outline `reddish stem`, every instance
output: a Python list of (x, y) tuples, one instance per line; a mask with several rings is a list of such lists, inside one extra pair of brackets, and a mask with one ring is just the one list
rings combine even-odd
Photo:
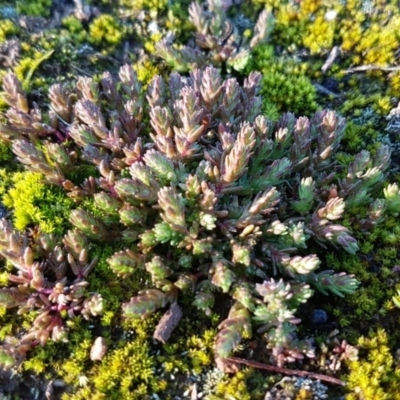
[(242, 364), (247, 365), (254, 368), (263, 369), (268, 371), (286, 375), (293, 375), (315, 379), (338, 385), (345, 386), (345, 382), (344, 382), (339, 379), (325, 375), (299, 370), (295, 370), (274, 366), (235, 357), (229, 357), (224, 360), (237, 364)]
[(64, 142), (66, 139), (63, 135), (59, 130), (55, 130), (54, 133), (57, 138), (60, 142)]

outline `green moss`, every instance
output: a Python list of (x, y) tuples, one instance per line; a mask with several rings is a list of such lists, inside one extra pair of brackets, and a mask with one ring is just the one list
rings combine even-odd
[[(154, 357), (150, 355), (150, 348), (147, 340), (149, 327), (154, 327), (154, 320), (148, 320), (144, 322), (140, 322), (141, 326), (136, 332), (133, 339), (128, 342), (124, 341), (119, 342), (115, 349), (110, 349), (101, 364), (94, 365), (92, 369), (86, 368), (85, 375), (88, 379), (86, 384), (90, 386), (91, 392), (95, 397), (89, 396), (92, 398), (98, 398), (117, 399), (144, 399), (147, 394), (156, 393), (165, 390), (166, 386), (166, 382), (155, 374)], [(64, 394), (62, 399), (83, 399), (86, 394), (86, 388), (77, 391), (72, 395)], [(73, 366), (74, 360), (71, 360), (71, 367)]]
[[(41, 231), (47, 233), (63, 233), (68, 225), (68, 216), (73, 204), (72, 200), (68, 198), (60, 188), (44, 184), (42, 175), (37, 173), (29, 172), (18, 172), (3, 180), (1, 187), (2, 197), (3, 204), (13, 210), (13, 220), (15, 228), (19, 230), (24, 230), (29, 224), (37, 224)], [(3, 169), (1, 173), (3, 177), (7, 177), (7, 172)]]
[(389, 79), (389, 95), (399, 98), (400, 98), (400, 71), (397, 71), (392, 74), (391, 75)]
[(214, 329), (208, 329), (203, 332), (201, 336), (197, 335), (193, 335), (188, 338), (186, 344), (189, 349), (188, 354), (189, 358), (190, 358), (193, 371), (200, 373), (203, 368), (211, 365), (213, 361), (213, 352), (214, 340), (216, 332)]
[(143, 47), (144, 45), (145, 50), (150, 54), (155, 55), (157, 54), (156, 48), (156, 44), (162, 39), (162, 34), (158, 32), (159, 33), (154, 33), (150, 35), (149, 36), (145, 41)]
[[(356, 293), (346, 297), (340, 305), (334, 305), (332, 312), (342, 328), (346, 328), (347, 339), (354, 341), (361, 335), (366, 333), (372, 327), (377, 327), (381, 312), (394, 294), (394, 287), (387, 282), (396, 282), (396, 275), (391, 269), (400, 263), (397, 250), (399, 239), (395, 232), (400, 231), (400, 227), (396, 218), (389, 218), (383, 223), (374, 228), (367, 237), (362, 238), (362, 234), (358, 231), (355, 222), (350, 219), (348, 223), (352, 226), (360, 245), (360, 254), (356, 256), (343, 255), (331, 253), (326, 255), (327, 266), (338, 271), (342, 270), (355, 275), (362, 285)], [(361, 220), (365, 210), (359, 209), (353, 210), (353, 216), (358, 215)], [(388, 316), (388, 322), (392, 318)]]
[(44, 17), (46, 18), (50, 16), (52, 4), (52, 0), (37, 0), (33, 1), (27, 0), (18, 0), (16, 3), (16, 8), (18, 13), (22, 15), (26, 15), (40, 17)]
[[(345, 10), (348, 14), (343, 18), (340, 31), (342, 42), (341, 48), (345, 51), (350, 52), (352, 60), (354, 64), (372, 64), (384, 66), (391, 64), (394, 60), (396, 50), (399, 44), (398, 30), (400, 25), (400, 18), (398, 9), (390, 5), (386, 5), (378, 0), (373, 1), (371, 5), (374, 9), (374, 13), (361, 15), (362, 2), (360, 0), (350, 3)], [(396, 13), (390, 18), (385, 18), (383, 15), (392, 12)]]
[(278, 59), (273, 56), (273, 51), (270, 46), (262, 45), (256, 48), (252, 53), (252, 60), (248, 69), (252, 70), (261, 71), (263, 75), (261, 92), (263, 96), (264, 106), (264, 112), (271, 114), (276, 114), (275, 110), (271, 112), (271, 104), (275, 107), (279, 113), (290, 111), (295, 113), (298, 116), (309, 115), (319, 108), (316, 101), (316, 91), (310, 80), (306, 75), (308, 67), (306, 64), (299, 64), (292, 60), (282, 58)]
[(274, 71), (272, 69), (263, 73), (262, 86), (262, 93), (269, 103), (273, 103), (277, 107), (280, 112), (285, 112), (290, 111), (294, 112), (297, 116), (308, 115), (317, 109), (316, 96), (315, 90), (308, 78), (305, 76), (300, 74), (292, 73), (288, 71), (280, 72), (278, 68)]
[(41, 374), (45, 372), (48, 367), (48, 363), (51, 362), (58, 350), (57, 345), (53, 342), (46, 344), (46, 347), (38, 346), (31, 352), (29, 357), (23, 364), (23, 369), (29, 373)]
[(308, 25), (304, 38), (303, 43), (305, 47), (309, 49), (311, 54), (326, 53), (332, 49), (333, 45), (334, 36), (335, 30), (335, 21), (327, 21), (323, 15), (318, 15), (312, 24)]
[(107, 14), (102, 14), (94, 19), (91, 23), (89, 27), (89, 41), (97, 46), (101, 46), (107, 44), (113, 46), (119, 45), (126, 35), (127, 31), (126, 27), (123, 27), (117, 19), (111, 15)]
[(91, 334), (87, 329), (83, 329), (81, 325), (80, 326), (81, 319), (77, 319), (76, 321), (72, 321), (68, 324), (71, 329), (71, 324), (75, 325), (73, 330), (71, 333), (69, 341), (70, 341), (69, 347), (71, 352), (69, 357), (62, 362), (59, 362), (60, 373), (67, 384), (79, 385), (81, 376), (85, 376), (87, 367), (88, 366), (90, 350), (94, 341)]
[[(362, 65), (372, 64), (384, 66), (394, 62), (396, 49), (399, 45), (399, 35), (400, 15), (398, 7), (395, 2), (377, 0), (373, 0), (365, 7), (363, 0), (355, 0), (343, 2), (337, 0), (329, 2), (309, 0), (298, 2), (267, 0), (253, 0), (252, 3), (258, 6), (262, 4), (268, 6), (273, 12), (276, 20), (272, 34), (272, 38), (290, 52), (294, 52), (304, 47), (314, 54), (325, 55), (335, 44), (341, 49), (347, 63)], [(331, 14), (328, 18), (327, 13)]]
[(146, 89), (148, 85), (155, 76), (160, 74), (160, 70), (157, 65), (153, 63), (148, 59), (134, 65), (133, 67), (137, 74), (138, 80), (142, 83), (144, 91)]
[[(33, 75), (43, 62), (49, 58), (53, 54), (54, 50), (53, 49), (43, 52), (35, 51), (31, 57), (26, 57), (20, 60), (18, 64), (14, 68), (15, 73), (18, 78), (22, 83), (24, 90), (28, 90), (30, 86)], [(43, 78), (41, 81), (43, 82)]]
[(174, 1), (168, 5), (167, 18), (165, 22), (165, 27), (176, 35), (176, 38), (183, 42), (189, 41), (193, 34), (193, 26), (189, 19), (188, 8), (191, 3), (191, 0), (182, 0), (178, 1)]
[(246, 368), (233, 375), (226, 374), (222, 380), (215, 385), (213, 392), (216, 396), (211, 395), (206, 399), (222, 399), (231, 400), (235, 399), (240, 400), (260, 400), (264, 399), (266, 391), (270, 388), (276, 379), (276, 377), (272, 379), (257, 371), (249, 368)]
[(120, 5), (129, 8), (136, 11), (140, 11), (144, 9), (147, 10), (151, 11), (155, 15), (165, 10), (169, 2), (166, 0), (138, 0), (133, 2), (129, 0), (120, 0)]
[(68, 16), (62, 20), (62, 24), (67, 30), (75, 40), (77, 40), (80, 44), (88, 39), (88, 35), (84, 28), (82, 23), (79, 19), (74, 16)]
[(400, 368), (395, 366), (393, 357), (388, 344), (388, 338), (386, 332), (381, 329), (375, 333), (371, 333), (369, 338), (364, 337), (360, 338), (358, 343), (360, 347), (361, 353), (360, 360), (349, 362), (350, 372), (347, 381), (348, 388), (353, 392), (346, 396), (346, 400), (373, 400), (377, 399), (388, 400), (396, 400), (400, 399)]
[[(130, 278), (122, 279), (117, 278), (108, 263), (107, 259), (114, 254), (114, 252), (122, 249), (122, 244), (119, 243), (113, 246), (101, 244), (92, 247), (92, 255), (99, 258), (94, 271), (88, 278), (91, 290), (102, 295), (108, 311), (103, 317), (102, 321), (105, 326), (110, 325), (122, 302), (126, 300), (132, 293), (142, 288), (141, 281), (147, 277), (147, 272), (143, 270), (137, 270)], [(107, 285), (103, 284), (107, 281)]]
[(15, 158), (12, 152), (11, 147), (9, 143), (1, 142), (0, 140), (0, 167), (7, 167), (9, 173), (12, 169), (16, 169), (17, 166), (11, 161)]
[(63, 380), (65, 383), (73, 385), (80, 385), (85, 372), (88, 366), (90, 350), (94, 340), (90, 331), (88, 330), (86, 321), (79, 317), (66, 321), (66, 326), (70, 331), (68, 336), (69, 342), (57, 343), (51, 340), (47, 342), (46, 346), (37, 346), (34, 350), (30, 352), (27, 360), (25, 360), (22, 366), (23, 370), (29, 373), (41, 374), (45, 375), (48, 379), (53, 379), (57, 377)]
[[(7, 336), (11, 336), (14, 331), (15, 331), (15, 327), (11, 313), (7, 312), (7, 309), (4, 307), (0, 307), (0, 340), (3, 341), (5, 340)], [(2, 281), (1, 283), (1, 287), (4, 286)], [(7, 273), (8, 277), (9, 273)]]
[(252, 398), (249, 393), (247, 389), (246, 376), (249, 372), (249, 369), (244, 371), (240, 371), (233, 376), (217, 384), (215, 393), (220, 396), (224, 399), (231, 399), (229, 398), (240, 400), (238, 399), (245, 400), (251, 400)]
[(18, 27), (15, 24), (12, 20), (8, 19), (0, 19), (0, 43), (3, 43), (10, 36), (17, 34), (19, 31)]
[(375, 126), (372, 121), (367, 122), (362, 125), (350, 121), (346, 124), (345, 133), (343, 140), (343, 144), (345, 149), (350, 152), (354, 154), (364, 149), (371, 150), (371, 144), (376, 142), (379, 133), (377, 131)]

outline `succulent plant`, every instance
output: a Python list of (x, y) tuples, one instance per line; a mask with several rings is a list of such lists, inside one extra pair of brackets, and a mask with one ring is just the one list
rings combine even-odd
[(6, 344), (0, 347), (0, 354), (4, 357), (9, 356), (9, 362), (0, 362), (3, 365), (23, 359), (26, 352), (38, 345), (44, 345), (50, 337), (55, 341), (67, 341), (67, 329), (64, 323), (65, 318), (81, 315), (86, 319), (102, 314), (103, 310), (103, 298), (97, 293), (88, 293), (87, 288), (89, 284), (85, 279), (96, 264), (97, 258), (89, 261), (86, 238), (79, 232), (69, 231), (63, 240), (63, 244), (59, 244), (54, 236), (46, 234), (33, 238), (15, 231), (10, 223), (4, 219), (0, 222), (0, 254), (17, 270), (17, 274), (8, 274), (9, 287), (0, 288), (0, 305), (8, 309), (18, 307), (18, 314), (24, 314), (32, 311), (35, 315), (31, 329), (20, 339), (16, 346)]
[[(296, 326), (301, 320), (294, 315), (299, 306), (307, 301), (316, 289), (325, 294), (342, 295), (356, 291), (358, 283), (353, 276), (326, 270), (317, 248), (339, 248), (351, 254), (357, 253), (358, 245), (349, 228), (341, 224), (346, 208), (371, 207), (366, 215), (352, 215), (353, 220), (366, 230), (384, 218), (386, 200), (374, 199), (387, 170), (390, 156), (388, 148), (383, 145), (373, 157), (364, 150), (347, 166), (339, 163), (336, 156), (344, 130), (345, 120), (332, 111), (319, 111), (310, 119), (285, 113), (276, 124), (260, 114), (261, 100), (258, 95), (260, 75), (252, 72), (242, 86), (233, 78), (223, 80), (215, 67), (192, 71), (187, 78), (172, 72), (168, 83), (158, 76), (152, 82), (145, 97), (131, 67), (126, 65), (120, 69), (118, 81), (106, 72), (99, 84), (89, 78), (79, 78), (74, 96), (59, 84), (50, 88), (50, 111), (43, 117), (37, 107), (29, 108), (25, 95), (13, 76), (6, 77), (4, 87), (11, 108), (7, 111), (8, 123), (0, 126), (2, 136), (13, 143), (13, 149), (19, 160), (29, 169), (41, 172), (49, 183), (62, 186), (79, 207), (70, 214), (70, 222), (76, 229), (64, 239), (65, 249), (53, 246), (47, 254), (50, 266), (53, 252), (59, 252), (64, 268), (69, 264), (77, 277), (68, 287), (73, 294), (76, 286), (82, 286), (88, 269), (85, 240), (124, 243), (126, 247), (109, 258), (109, 266), (119, 277), (126, 277), (138, 270), (147, 270), (151, 283), (121, 306), (126, 318), (140, 318), (169, 305), (178, 304), (182, 295), (191, 296), (194, 305), (209, 315), (216, 301), (225, 300), (230, 307), (229, 313), (221, 323), (215, 341), (216, 357), (227, 357), (244, 338), (252, 335), (253, 322), (260, 325), (259, 332), (264, 333), (272, 359), (279, 365), (314, 354), (311, 341), (296, 339)], [(86, 304), (93, 302), (72, 296), (63, 302), (65, 307), (75, 309), (77, 300), (80, 313), (86, 313)], [(74, 181), (80, 169), (89, 165), (96, 166), (98, 173), (79, 181)], [(19, 289), (3, 289), (13, 306), (23, 302)], [(40, 268), (40, 264), (30, 262), (20, 268), (24, 284), (31, 285), (24, 275), (26, 268)], [(92, 200), (92, 209), (87, 208), (88, 199)], [(43, 307), (53, 307), (52, 300)], [(42, 277), (37, 290), (43, 287)], [(53, 285), (47, 292), (55, 293)]]
[(264, 43), (273, 27), (272, 14), (266, 10), (261, 12), (255, 24), (242, 17), (231, 21), (227, 16), (227, 10), (232, 4), (210, 0), (202, 4), (193, 1), (189, 8), (189, 19), (196, 30), (195, 40), (197, 47), (188, 45), (178, 46), (174, 44), (172, 36), (167, 36), (156, 45), (157, 55), (162, 58), (177, 71), (184, 72), (196, 67), (202, 67), (209, 64), (216, 65), (225, 65), (228, 70), (233, 69), (240, 72), (245, 68), (250, 57), (250, 50), (258, 44)]

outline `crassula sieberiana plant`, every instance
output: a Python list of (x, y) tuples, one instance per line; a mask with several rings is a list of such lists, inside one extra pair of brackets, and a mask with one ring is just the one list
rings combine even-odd
[[(344, 120), (332, 111), (319, 111), (310, 119), (286, 114), (275, 124), (260, 114), (261, 99), (258, 95), (261, 74), (251, 73), (241, 86), (234, 78), (223, 80), (214, 67), (194, 71), (187, 77), (172, 73), (168, 82), (157, 76), (144, 95), (132, 67), (125, 65), (120, 70), (118, 79), (105, 72), (99, 84), (90, 78), (79, 78), (73, 91), (56, 84), (50, 88), (50, 105), (43, 114), (35, 104), (30, 104), (15, 77), (9, 74), (4, 80), (5, 98), (11, 107), (6, 114), (8, 122), (0, 126), (2, 138), (9, 141), (18, 160), (30, 170), (43, 174), (43, 180), (63, 188), (77, 204), (69, 219), (75, 228), (74, 234), (96, 243), (120, 243), (125, 247), (108, 258), (109, 267), (120, 277), (127, 277), (139, 270), (149, 273), (142, 289), (121, 306), (125, 318), (144, 318), (155, 310), (176, 307), (182, 297), (188, 298), (208, 315), (217, 303), (231, 308), (219, 326), (214, 348), (216, 357), (224, 358), (230, 355), (244, 338), (251, 337), (254, 326), (263, 335), (272, 360), (279, 365), (315, 354), (311, 340), (299, 340), (296, 335), (297, 309), (311, 297), (315, 289), (325, 294), (343, 295), (354, 292), (358, 283), (353, 276), (331, 271), (318, 251), (341, 249), (353, 255), (359, 249), (350, 229), (340, 223), (346, 209), (367, 211), (352, 214), (353, 225), (366, 232), (383, 219), (385, 208), (390, 212), (398, 202), (398, 188), (385, 193), (386, 200), (377, 198), (390, 158), (388, 147), (382, 146), (373, 157), (366, 151), (360, 152), (348, 166), (338, 163), (336, 156), (345, 127)], [(11, 302), (20, 295), (15, 289), (5, 288)], [(2, 246), (2, 254), (9, 259), (6, 241)], [(78, 273), (78, 278), (83, 280), (86, 274)], [(26, 281), (29, 293), (34, 290)], [(54, 282), (47, 291), (54, 291)], [(25, 300), (18, 304), (25, 308)]]
[(265, 42), (273, 26), (273, 17), (267, 10), (262, 11), (255, 23), (243, 17), (239, 16), (233, 20), (227, 17), (227, 12), (232, 4), (228, 2), (221, 2), (210, 0), (201, 4), (197, 2), (191, 3), (189, 9), (189, 19), (196, 30), (195, 38), (196, 46), (174, 44), (172, 36), (166, 37), (157, 44), (156, 48), (158, 56), (163, 58), (168, 65), (181, 72), (187, 71), (196, 67), (200, 67), (210, 64), (217, 66), (225, 65), (228, 70), (233, 69), (241, 72), (246, 66), (250, 58), (250, 49)]
[(90, 293), (87, 289), (88, 283), (85, 279), (96, 264), (97, 259), (89, 260), (87, 240), (84, 235), (77, 231), (68, 231), (61, 244), (53, 235), (43, 234), (36, 238), (34, 234), (25, 235), (15, 231), (10, 223), (3, 219), (0, 223), (0, 254), (16, 269), (8, 277), (9, 286), (0, 288), (0, 306), (7, 308), (18, 308), (18, 314), (33, 313), (34, 318), (30, 330), (16, 343), (10, 342), (0, 346), (0, 364), (7, 366), (20, 362), (24, 359), (26, 353), (38, 345), (44, 345), (50, 338), (55, 341), (62, 341), (67, 340), (67, 329), (64, 323), (65, 319), (80, 315), (87, 319), (102, 314), (103, 308), (103, 300), (100, 294)]

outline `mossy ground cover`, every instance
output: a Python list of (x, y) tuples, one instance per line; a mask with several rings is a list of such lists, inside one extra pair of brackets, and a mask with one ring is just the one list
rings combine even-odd
[[(244, 39), (232, 46), (245, 47), (260, 12), (266, 8), (272, 15), (268, 39), (248, 50), (246, 57), (231, 62), (224, 43), (227, 26), (215, 27), (216, 40), (200, 47), (200, 54), (182, 66), (182, 59), (160, 54), (156, 45), (166, 37), (178, 53), (188, 45), (195, 47), (196, 28), (189, 21), (189, 1), (87, 1), (80, 10), (73, 1), (20, 1), (16, 3), (0, 1), (0, 79), (12, 70), (21, 82), (31, 104), (46, 109), (48, 88), (57, 81), (71, 87), (79, 74), (100, 82), (104, 70), (116, 74), (121, 64), (132, 64), (145, 91), (155, 75), (166, 77), (175, 70), (186, 73), (202, 60), (215, 64), (225, 77), (234, 77), (241, 81), (254, 70), (262, 73), (263, 113), (276, 122), (285, 111), (310, 117), (317, 111), (328, 107), (346, 118), (347, 124), (338, 157), (344, 168), (336, 170), (339, 176), (362, 149), (374, 155), (382, 144), (391, 146), (392, 160), (389, 177), (380, 189), (380, 197), (389, 182), (399, 182), (399, 161), (398, 132), (386, 130), (388, 113), (400, 102), (398, 53), (400, 48), (400, 11), (396, 1), (384, 0), (313, 1), (257, 0), (242, 2), (240, 8), (226, 6), (226, 13), (234, 28)], [(284, 376), (249, 368), (222, 374), (214, 368), (214, 339), (220, 323), (230, 306), (223, 301), (207, 316), (197, 310), (190, 294), (181, 299), (184, 316), (168, 342), (164, 345), (153, 340), (152, 334), (162, 311), (141, 320), (127, 321), (121, 315), (121, 305), (150, 284), (150, 274), (144, 270), (122, 279), (114, 274), (108, 261), (114, 253), (123, 249), (127, 242), (89, 244), (90, 257), (98, 257), (97, 265), (88, 278), (90, 292), (101, 293), (105, 304), (103, 315), (88, 321), (81, 317), (64, 318), (70, 333), (66, 342), (49, 340), (45, 346), (37, 346), (16, 369), (3, 371), (0, 377), (4, 399), (54, 398), (69, 399), (159, 399), (188, 398), (196, 389), (209, 399), (263, 399), (267, 391), (279, 391), (275, 385)], [(352, 229), (361, 249), (353, 256), (329, 247), (322, 260), (323, 268), (353, 274), (360, 282), (359, 290), (342, 298), (318, 294), (299, 309), (299, 333), (303, 338), (314, 337), (317, 351), (314, 359), (286, 364), (291, 369), (306, 370), (340, 378), (347, 383), (347, 387), (329, 386), (327, 398), (372, 399), (400, 399), (399, 325), (400, 311), (395, 299), (400, 287), (399, 223), (395, 212), (376, 226), (367, 226), (361, 217), (369, 215), (368, 207), (355, 205), (346, 209), (344, 225)], [(71, 199), (56, 186), (45, 183), (40, 174), (26, 171), (10, 150), (13, 141), (3, 137), (0, 149), (0, 196), (8, 217), (21, 232), (27, 232), (33, 241), (38, 232), (52, 233), (61, 237), (72, 228), (69, 214), (73, 208)], [(36, 316), (33, 311), (21, 316), (3, 306), (0, 310), (0, 339), (3, 343), (16, 341), (28, 331)], [(234, 355), (269, 364), (270, 360), (264, 355), (265, 343), (259, 338), (244, 338)], [(108, 350), (102, 361), (92, 361), (89, 354), (97, 336), (104, 337)], [(281, 391), (296, 399), (311, 398), (307, 390), (281, 383)], [(89, 199), (81, 205), (99, 218), (113, 219)], [(7, 287), (13, 267), (3, 259), (0, 276), (1, 287)], [(73, 179), (80, 183), (98, 171), (86, 164)], [(3, 96), (0, 101), (3, 124), (8, 106)], [(359, 346), (359, 359), (350, 356), (351, 346)], [(150, 122), (144, 118), (143, 125), (147, 135), (151, 132)], [(325, 314), (321, 321), (313, 316), (322, 310)], [(336, 55), (328, 67), (326, 63), (335, 50)]]

